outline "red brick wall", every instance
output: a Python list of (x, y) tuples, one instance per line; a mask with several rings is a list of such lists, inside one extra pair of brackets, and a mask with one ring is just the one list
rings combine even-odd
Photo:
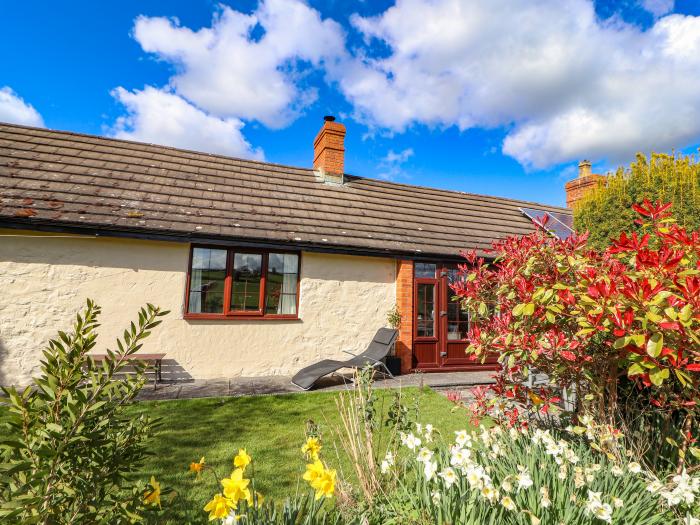
[(324, 122), (323, 126), (319, 132), (314, 142), (314, 160), (313, 165), (314, 169), (322, 169), (327, 172), (332, 174), (341, 175), (344, 173), (344, 138), (347, 130), (343, 124), (336, 122)]
[(399, 311), (401, 315), (401, 323), (399, 329), (399, 336), (396, 345), (396, 355), (401, 358), (402, 366), (402, 373), (408, 373), (412, 367), (413, 317), (413, 261), (403, 260), (397, 260), (397, 267), (396, 290), (397, 303)]
[(595, 174), (589, 174), (565, 183), (566, 197), (566, 206), (573, 209), (575, 204), (588, 192), (597, 187), (597, 185), (605, 179), (605, 175)]

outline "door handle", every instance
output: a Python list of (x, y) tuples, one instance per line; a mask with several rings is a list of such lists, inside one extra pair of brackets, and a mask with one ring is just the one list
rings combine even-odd
[(447, 356), (447, 352), (445, 351), (441, 351), (440, 354), (441, 357), (445, 357)]
[(447, 312), (445, 311), (440, 311), (440, 316), (443, 317), (447, 315)]

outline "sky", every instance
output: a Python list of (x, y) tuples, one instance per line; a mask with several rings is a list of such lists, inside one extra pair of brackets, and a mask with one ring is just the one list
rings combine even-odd
[(6, 0), (0, 11), (0, 121), (136, 140), (297, 166), (312, 166), (312, 143), (325, 115), (334, 115), (347, 126), (345, 167), (349, 174), (467, 192), (502, 196), (563, 206), (565, 182), (576, 176), (578, 160), (589, 159), (598, 173), (632, 161), (637, 151), (696, 153), (700, 144), (700, 0), (416, 0), (376, 1), (324, 0), (252, 0), (223, 2), (187, 0), (54, 1)]

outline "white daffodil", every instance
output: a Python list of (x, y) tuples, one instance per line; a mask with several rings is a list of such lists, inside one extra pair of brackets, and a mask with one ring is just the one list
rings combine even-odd
[(497, 490), (496, 490), (491, 486), (485, 486), (481, 489), (481, 493), (482, 497), (490, 502), (492, 502), (497, 499), (499, 495)]
[(456, 431), (455, 434), (456, 435), (455, 440), (456, 444), (461, 448), (463, 448), (470, 438), (466, 430), (462, 430), (460, 431)]
[(684, 518), (683, 525), (700, 525), (700, 519), (694, 517), (690, 515), (688, 515)]
[(417, 448), (421, 446), (421, 440), (411, 433), (407, 435), (402, 435), (402, 442), (405, 446), (411, 450), (415, 450)]
[(637, 462), (630, 462), (627, 467), (630, 473), (636, 474), (640, 473), (642, 469), (641, 465)]
[(541, 487), (540, 490), (541, 497), (541, 501), (540, 504), (542, 508), (547, 508), (551, 506), (551, 501), (549, 497), (549, 492), (547, 488), (545, 487)]
[(618, 509), (623, 507), (624, 506), (624, 502), (622, 499), (615, 497), (613, 497), (612, 500), (613, 506)]
[(382, 460), (380, 467), (381, 474), (385, 475), (386, 474), (388, 473), (391, 467), (391, 466), (386, 460)]
[(529, 474), (525, 468), (518, 467), (520, 471), (515, 477), (515, 479), (518, 485), (518, 489), (526, 489), (532, 486), (533, 482)]
[(611, 468), (611, 472), (613, 476), (618, 477), (622, 476), (624, 473), (623, 469), (620, 467), (616, 465), (615, 465)]
[(594, 516), (603, 521), (610, 523), (612, 522), (612, 508), (609, 504), (605, 503), (597, 506), (593, 512)]
[(501, 500), (501, 505), (505, 508), (510, 511), (515, 510), (516, 507), (514, 501), (508, 496), (504, 496)]
[(448, 467), (440, 471), (439, 475), (445, 482), (447, 488), (450, 488), (453, 484), (457, 482), (457, 476), (455, 472), (452, 468)]
[(422, 462), (426, 462), (431, 460), (433, 456), (433, 452), (430, 450), (424, 447), (419, 452), (417, 456), (418, 461)]
[(432, 501), (434, 504), (438, 504), (440, 502), (441, 496), (440, 492), (439, 492), (435, 490), (431, 492), (431, 497)]
[(434, 431), (434, 428), (432, 424), (426, 424), (425, 426), (425, 430), (424, 435), (426, 442), (432, 442), (432, 435)]

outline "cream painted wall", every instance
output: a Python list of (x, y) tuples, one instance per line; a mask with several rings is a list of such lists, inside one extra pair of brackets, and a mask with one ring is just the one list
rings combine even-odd
[(59, 329), (68, 330), (75, 314), (90, 296), (102, 307), (100, 338), (96, 352), (114, 346), (114, 339), (135, 316), (140, 305), (149, 302), (172, 311), (146, 342), (142, 352), (163, 352), (167, 354), (164, 370), (178, 374), (182, 378), (211, 378), (292, 374), (300, 368), (319, 359), (348, 357), (341, 350), (363, 350), (378, 327), (385, 326), (386, 313), (395, 303), (395, 263), (393, 259), (309, 253), (302, 253), (299, 321), (195, 321), (182, 319), (189, 246), (179, 243), (84, 237), (80, 238), (13, 230), (0, 230), (0, 384), (27, 384), (38, 368), (41, 351)]

